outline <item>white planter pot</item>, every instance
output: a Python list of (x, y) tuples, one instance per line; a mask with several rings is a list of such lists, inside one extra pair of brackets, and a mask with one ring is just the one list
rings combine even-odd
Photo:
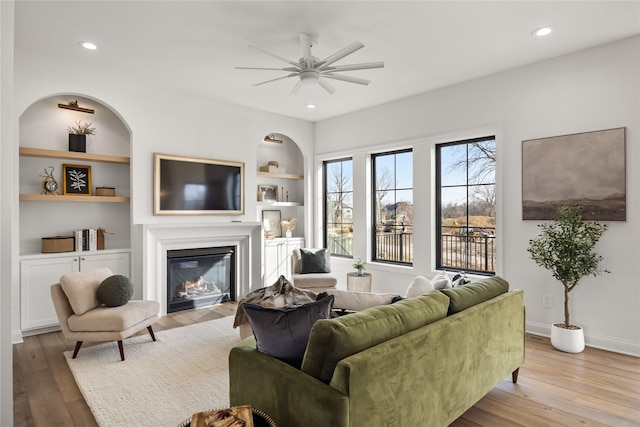
[(566, 329), (552, 324), (551, 331), (551, 342), (553, 347), (561, 351), (571, 353), (579, 353), (583, 351), (585, 347), (583, 328), (575, 329)]

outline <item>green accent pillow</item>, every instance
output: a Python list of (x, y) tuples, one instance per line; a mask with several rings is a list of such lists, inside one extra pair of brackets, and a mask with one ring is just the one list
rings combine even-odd
[(131, 298), (133, 294), (133, 284), (128, 277), (121, 275), (113, 275), (103, 280), (97, 289), (96, 294), (98, 301), (109, 307), (115, 307), (125, 305)]
[(301, 274), (316, 273), (327, 273), (331, 272), (327, 269), (326, 262), (326, 249), (320, 249), (315, 252), (306, 249), (300, 248), (302, 266), (301, 269)]
[(413, 330), (446, 317), (449, 299), (437, 290), (430, 294), (402, 300), (390, 305), (385, 305), (374, 307), (355, 313), (328, 320), (318, 320), (312, 328), (301, 368), (302, 371), (326, 383), (330, 382), (336, 366), (342, 359)]
[(450, 300), (449, 311), (449, 315), (459, 312), (472, 306), (488, 300), (506, 292), (509, 290), (509, 282), (498, 276), (484, 279), (464, 285), (449, 289), (442, 289), (441, 292), (448, 296)]

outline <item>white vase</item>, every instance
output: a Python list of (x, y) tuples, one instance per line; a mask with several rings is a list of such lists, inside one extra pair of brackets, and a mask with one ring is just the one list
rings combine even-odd
[(551, 342), (553, 347), (561, 351), (571, 353), (579, 353), (583, 351), (585, 347), (584, 333), (582, 328), (576, 329), (568, 329), (561, 327), (559, 327), (554, 324), (551, 328)]
[(291, 238), (292, 236), (292, 231), (288, 230), (286, 230), (285, 233), (286, 238)]

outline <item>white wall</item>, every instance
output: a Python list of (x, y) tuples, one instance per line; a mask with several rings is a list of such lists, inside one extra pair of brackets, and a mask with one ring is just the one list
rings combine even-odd
[[(614, 43), (520, 68), (317, 123), (315, 134), (317, 167), (322, 159), (356, 153), (354, 160), (365, 163), (363, 153), (383, 147), (396, 148), (408, 145), (415, 147), (414, 180), (415, 222), (419, 216), (429, 218), (421, 225), (416, 224), (416, 260), (413, 268), (398, 268), (370, 264), (368, 270), (374, 274), (374, 291), (404, 292), (412, 277), (417, 274), (432, 274), (432, 202), (428, 208), (421, 202), (432, 195), (431, 151), (432, 144), (458, 137), (483, 136), (493, 129), (498, 135), (498, 209), (499, 235), (498, 273), (510, 281), (512, 287), (524, 289), (527, 309), (527, 330), (548, 335), (550, 325), (562, 318), (562, 288), (548, 272), (532, 263), (526, 251), (528, 241), (539, 232), (535, 221), (523, 221), (521, 211), (521, 140), (620, 127), (626, 127), (627, 185), (627, 222), (611, 222), (597, 249), (605, 258), (604, 266), (612, 273), (597, 278), (587, 277), (571, 295), (572, 320), (584, 327), (587, 344), (640, 356), (640, 289), (636, 272), (640, 251), (640, 170), (635, 167), (640, 161), (640, 36)], [(341, 276), (351, 269), (351, 262), (333, 258), (332, 263)], [(368, 245), (354, 241), (355, 257), (365, 257)], [(545, 293), (553, 295), (553, 309), (542, 308), (542, 297)], [(356, 221), (366, 223), (364, 213), (358, 209)], [(355, 177), (355, 194), (360, 180)], [(321, 238), (316, 225), (316, 239)]]
[[(15, 64), (14, 104), (16, 128), (19, 116), (38, 100), (60, 94), (73, 94), (84, 95), (106, 105), (119, 116), (131, 134), (131, 180), (132, 256), (132, 277), (137, 286), (134, 296), (141, 297), (143, 270), (141, 254), (142, 237), (140, 229), (143, 224), (164, 223), (251, 221), (257, 221), (256, 195), (257, 185), (257, 148), (266, 134), (279, 133), (286, 135), (300, 147), (306, 163), (300, 167), (300, 173), (311, 170), (313, 154), (313, 123), (247, 108), (224, 104), (195, 95), (171, 92), (164, 87), (153, 86), (144, 81), (132, 81), (125, 75), (114, 75), (113, 71), (92, 67), (91, 63), (68, 64), (43, 62), (38, 58), (16, 55)], [(229, 160), (245, 161), (245, 214), (240, 216), (153, 216), (153, 156), (153, 152)], [(19, 309), (13, 310), (13, 331), (19, 333)], [(17, 279), (13, 286), (13, 295), (20, 294)], [(14, 135), (14, 146), (17, 160), (18, 135)], [(17, 267), (18, 259), (14, 255), (12, 264)], [(11, 226), (18, 229), (17, 218)], [(61, 131), (66, 136), (66, 128)]]
[(13, 170), (14, 158), (17, 150), (12, 143), (15, 130), (13, 100), (13, 33), (14, 25), (13, 21), (14, 1), (1, 1), (0, 6), (0, 168), (3, 185), (0, 186), (0, 339), (0, 425), (5, 426), (13, 425), (13, 401), (12, 348), (12, 307), (13, 303), (12, 288), (17, 270), (14, 270), (12, 260), (17, 251), (17, 239), (12, 224), (15, 214), (13, 208), (16, 192)]

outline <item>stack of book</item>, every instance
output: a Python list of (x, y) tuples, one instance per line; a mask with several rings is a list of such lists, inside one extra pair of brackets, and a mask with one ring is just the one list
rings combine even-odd
[(74, 230), (75, 244), (75, 251), (89, 251), (101, 249), (104, 249), (104, 247), (100, 248), (98, 244), (98, 231), (101, 229), (84, 229), (80, 230)]

